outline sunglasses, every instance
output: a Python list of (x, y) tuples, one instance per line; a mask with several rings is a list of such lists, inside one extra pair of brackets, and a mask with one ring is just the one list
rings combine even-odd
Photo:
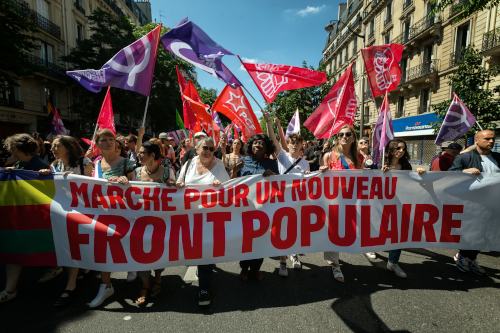
[(339, 138), (344, 137), (351, 137), (352, 135), (352, 133), (350, 132), (339, 132), (338, 136)]
[(404, 147), (396, 147), (396, 150), (400, 151), (404, 151), (407, 149)]
[(207, 151), (214, 152), (215, 150), (215, 148), (214, 147), (204, 146), (201, 148), (205, 151)]

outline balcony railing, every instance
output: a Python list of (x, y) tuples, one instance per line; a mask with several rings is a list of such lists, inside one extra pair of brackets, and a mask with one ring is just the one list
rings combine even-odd
[(44, 70), (49, 74), (59, 76), (61, 75), (64, 76), (64, 69), (60, 66), (54, 63), (36, 56), (32, 55), (28, 55), (27, 58), (30, 63)]
[(24, 16), (28, 17), (42, 30), (59, 39), (61, 38), (61, 32), (60, 27), (48, 19), (37, 12), (29, 8), (29, 5), (24, 1), (18, 0), (15, 4)]
[(372, 12), (376, 9), (377, 5), (383, 1), (384, 0), (371, 0), (370, 3), (370, 4), (367, 8), (363, 13), (363, 19), (364, 19), (369, 16), (370, 16)]
[(402, 44), (406, 44), (409, 40), (410, 39), (409, 36), (411, 34), (407, 33), (404, 33), (399, 35), (394, 38), (393, 38), (392, 42), (395, 43)]
[(488, 32), (483, 35), (482, 46), (482, 50), (483, 52), (489, 50), (498, 46), (500, 46), (500, 28), (497, 28), (493, 30)]
[(20, 109), (24, 109), (24, 102), (13, 99), (8, 99), (0, 98), (0, 106), (4, 106), (16, 108)]
[(75, 8), (81, 13), (84, 15), (86, 15), (85, 10), (82, 6), (80, 2), (79, 1), (75, 1), (74, 4)]
[(451, 68), (459, 65), (462, 61), (464, 57), (464, 52), (462, 51), (457, 51), (453, 53), (452, 52), (450, 56), (449, 67)]
[(407, 78), (406, 82), (420, 78), (428, 75), (432, 73), (437, 73), (439, 69), (439, 62), (438, 58), (433, 60), (424, 62), (421, 64), (416, 66), (409, 69), (407, 74)]
[(413, 5), (413, 0), (405, 0), (403, 3), (403, 11), (404, 13), (407, 9)]
[(440, 22), (440, 18), (432, 15), (429, 15), (420, 20), (411, 26), (409, 35), (410, 39), (412, 39), (416, 37), (426, 30), (433, 26), (435, 24), (439, 22)]

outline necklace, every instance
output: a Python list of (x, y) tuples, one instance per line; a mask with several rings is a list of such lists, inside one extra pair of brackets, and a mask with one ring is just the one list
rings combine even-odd
[(155, 169), (157, 170), (149, 170), (147, 165), (145, 165), (144, 168), (144, 170), (147, 175), (151, 175), (157, 172), (159, 168), (159, 165), (158, 168)]

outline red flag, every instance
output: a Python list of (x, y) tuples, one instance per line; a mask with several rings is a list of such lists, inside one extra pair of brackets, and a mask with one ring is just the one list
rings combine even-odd
[(252, 136), (256, 134), (263, 133), (257, 118), (254, 113), (248, 100), (244, 94), (242, 89), (239, 87), (234, 88), (227, 84), (226, 86), (220, 94), (212, 107), (212, 109), (223, 114), (239, 127), (242, 131), (243, 141), (247, 141)]
[(305, 122), (304, 126), (310, 130), (316, 138), (322, 139), (326, 139), (337, 133), (344, 124), (353, 125), (357, 106), (354, 85), (354, 81), (352, 73), (352, 68), (353, 64), (351, 64), (331, 89), (318, 107)]
[(115, 125), (114, 120), (114, 116), (110, 91), (110, 87), (109, 86), (103, 102), (101, 108), (97, 121), (98, 127), (100, 129), (108, 129), (112, 131), (116, 135)]
[(385, 45), (372, 46), (361, 50), (373, 97), (377, 97), (393, 90), (399, 85), (401, 78), (401, 69), (399, 65), (403, 54), (404, 46), (400, 44), (387, 44)]
[(265, 99), (267, 103), (272, 103), (278, 93), (287, 90), (292, 90), (309, 87), (318, 86), (326, 82), (327, 78), (325, 73), (312, 70), (305, 68), (295, 67), (287, 65), (263, 64), (257, 64), (241, 62), (250, 75)]
[(190, 116), (190, 122), (194, 119), (194, 123), (191, 123), (191, 129), (195, 132), (204, 130), (211, 137), (213, 133), (213, 121), (212, 117), (208, 111), (209, 106), (203, 103), (200, 98), (195, 86), (192, 81), (188, 81), (185, 89), (184, 89), (182, 97), (186, 108)]
[[(188, 83), (177, 66), (176, 65), (176, 70), (177, 76), (181, 97), (183, 104), (183, 119), (185, 128), (191, 130), (195, 130), (197, 120), (196, 118), (189, 108), (189, 104), (183, 99), (185, 89), (188, 87)], [(189, 96), (193, 96), (191, 92), (185, 93)], [(191, 90), (191, 87), (188, 88)]]

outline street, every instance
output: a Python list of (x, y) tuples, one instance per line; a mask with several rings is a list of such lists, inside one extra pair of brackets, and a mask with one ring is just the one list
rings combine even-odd
[[(132, 303), (140, 289), (139, 280), (129, 283), (125, 281), (126, 273), (116, 273), (112, 275), (116, 294), (99, 310), (88, 310), (84, 304), (94, 297), (99, 282), (92, 274), (79, 282), (76, 301), (66, 309), (54, 309), (52, 304), (64, 287), (64, 274), (45, 284), (35, 283), (43, 269), (26, 269), (23, 274), (17, 299), (0, 307), (1, 332), (163, 332), (287, 332), (291, 331), (322, 332), (498, 332), (500, 325), (500, 252), (481, 253), (479, 260), (487, 271), (487, 276), (481, 277), (459, 272), (452, 261), (453, 250), (435, 250), (414, 249), (403, 251), (400, 265), (408, 274), (408, 279), (401, 280), (385, 269), (387, 253), (378, 253), (378, 259), (370, 261), (361, 254), (341, 254), (342, 268), (347, 281), (343, 284), (334, 281), (321, 253), (302, 255), (303, 270), (289, 270), (288, 279), (277, 275), (278, 260), (266, 258), (263, 267), (265, 273), (263, 282), (240, 282), (238, 262), (218, 264), (213, 277), (213, 305), (207, 310), (200, 310), (196, 304), (197, 282), (184, 281), (187, 267), (168, 268), (163, 272), (162, 291), (159, 297), (144, 308), (139, 308)], [(0, 285), (4, 285), (3, 267)]]

